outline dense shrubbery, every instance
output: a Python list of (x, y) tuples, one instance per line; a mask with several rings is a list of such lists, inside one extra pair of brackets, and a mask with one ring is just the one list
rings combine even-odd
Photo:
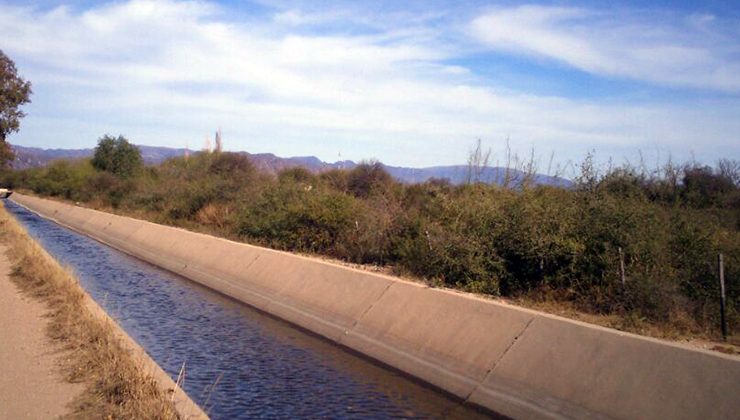
[[(245, 155), (227, 153), (199, 153), (189, 159), (177, 158), (127, 177), (95, 170), (88, 161), (53, 163), (49, 168), (10, 172), (5, 179), (15, 187), (29, 188), (38, 193), (120, 208), (165, 223), (199, 227), (218, 234), (286, 250), (323, 254), (353, 262), (392, 266), (398, 271), (424, 277), (431, 282), (494, 295), (540, 297), (568, 301), (580, 309), (596, 313), (622, 315), (631, 322), (669, 325), (676, 331), (702, 333), (716, 328), (718, 315), (717, 252), (725, 253), (730, 323), (737, 325), (740, 300), (740, 195), (737, 163), (724, 161), (717, 170), (695, 165), (667, 168), (658, 175), (649, 175), (631, 168), (616, 168), (599, 175), (587, 158), (574, 188), (566, 189), (542, 186), (514, 190), (480, 184), (457, 186), (438, 180), (416, 185), (397, 184), (378, 163), (366, 163), (347, 171), (334, 170), (317, 175), (300, 168), (287, 169), (275, 177), (257, 172)], [(619, 248), (625, 257), (627, 280), (623, 288), (619, 268)]]
[(142, 159), (140, 151), (136, 146), (129, 143), (127, 139), (120, 135), (116, 138), (109, 135), (104, 135), (99, 141), (94, 153), (91, 163), (93, 167), (99, 170), (109, 172), (120, 177), (128, 177), (133, 175), (138, 171), (142, 164)]

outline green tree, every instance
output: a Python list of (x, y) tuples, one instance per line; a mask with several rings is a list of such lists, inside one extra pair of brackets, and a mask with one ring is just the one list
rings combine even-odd
[(722, 205), (723, 198), (728, 196), (737, 189), (729, 172), (724, 174), (720, 171), (714, 171), (711, 167), (705, 166), (694, 166), (686, 169), (684, 173), (683, 182), (684, 189), (683, 194), (685, 201), (689, 204), (699, 208), (704, 208)]
[(11, 163), (14, 158), (14, 154), (6, 140), (8, 135), (19, 130), (19, 120), (25, 116), (25, 113), (19, 109), (20, 106), (30, 102), (31, 88), (31, 83), (18, 76), (14, 62), (0, 50), (0, 168), (5, 168)]
[(98, 140), (98, 144), (95, 150), (94, 156), (91, 162), (94, 168), (111, 173), (124, 178), (133, 175), (142, 165), (142, 159), (140, 150), (134, 145), (130, 144), (126, 138), (120, 135), (116, 138), (106, 134)]
[(350, 171), (347, 176), (347, 184), (349, 192), (357, 197), (366, 198), (375, 193), (380, 193), (390, 188), (394, 181), (391, 175), (385, 169), (381, 162), (362, 162)]

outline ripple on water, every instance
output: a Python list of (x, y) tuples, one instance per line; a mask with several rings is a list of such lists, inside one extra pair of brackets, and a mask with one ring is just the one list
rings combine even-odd
[(53, 223), (10, 201), (5, 201), (5, 206), (51, 254), (74, 270), (86, 290), (151, 356), (174, 379), (185, 362), (186, 368), (185, 389), (194, 400), (206, 409), (214, 419), (319, 417), (338, 418), (461, 418), (485, 417), (478, 412), (389, 370), (379, 367), (332, 344), (178, 276), (141, 261)]

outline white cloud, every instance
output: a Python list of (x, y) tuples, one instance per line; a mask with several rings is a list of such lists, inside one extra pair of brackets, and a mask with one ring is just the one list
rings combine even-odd
[(608, 13), (585, 9), (528, 5), (516, 7), (493, 9), (473, 20), (470, 25), (470, 34), (488, 47), (508, 53), (550, 58), (592, 74), (623, 77), (666, 85), (706, 88), (730, 92), (740, 92), (740, 58), (737, 43), (737, 33), (724, 34), (720, 29), (712, 26), (716, 19), (714, 15), (696, 14), (682, 17), (672, 16), (673, 20), (663, 22), (659, 14), (648, 20), (641, 12)]
[(274, 15), (273, 19), (276, 23), (294, 26), (312, 25), (323, 24), (345, 19), (350, 17), (346, 12), (334, 10), (330, 12), (320, 13), (308, 13), (293, 9), (282, 11)]
[[(445, 58), (456, 58), (456, 49), (425, 27), (396, 28), (374, 35), (309, 35), (274, 28), (275, 22), (239, 22), (229, 19), (228, 12), (208, 3), (136, 0), (124, 3), (112, 3), (79, 13), (63, 7), (48, 11), (0, 6), (0, 37), (3, 48), (35, 86), (34, 102), (18, 139), (41, 146), (90, 146), (103, 132), (126, 133), (137, 143), (197, 147), (202, 138), (220, 125), (225, 131), (227, 148), (290, 155), (314, 154), (324, 159), (335, 159), (340, 150), (344, 159), (379, 158), (391, 164), (430, 165), (464, 162), (469, 145), (476, 137), (502, 142), (508, 136), (520, 151), (533, 146), (543, 154), (553, 149), (561, 159), (574, 158), (593, 148), (612, 153), (649, 146), (672, 150), (690, 150), (699, 138), (709, 138), (738, 150), (732, 143), (740, 129), (737, 104), (703, 110), (679, 105), (604, 103), (507, 91), (483, 84), (469, 67), (445, 64)], [(568, 32), (557, 38), (530, 30), (509, 36), (531, 38), (533, 53), (542, 54), (542, 44), (561, 55), (571, 54), (598, 67), (604, 53)], [(585, 12), (571, 9), (532, 9), (521, 18), (537, 29), (553, 20), (577, 18)], [(676, 51), (658, 49), (652, 53), (671, 55)], [(297, 22), (301, 20), (285, 16), (277, 20)]]

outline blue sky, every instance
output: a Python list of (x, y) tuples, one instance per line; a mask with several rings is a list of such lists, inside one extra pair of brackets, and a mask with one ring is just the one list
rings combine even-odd
[(494, 151), (493, 163), (502, 162), (507, 138), (514, 153), (527, 157), (532, 149), (544, 167), (552, 153), (557, 163), (576, 162), (594, 150), (598, 161), (635, 162), (641, 154), (649, 166), (671, 158), (712, 163), (723, 156), (740, 160), (740, 7), (730, 2), (627, 2), (606, 6), (604, 2), (373, 1), (361, 2), (131, 0), (111, 2), (74, 1), (0, 2), (0, 48), (15, 60), (21, 74), (33, 82), (34, 94), (20, 132), (9, 137), (12, 143), (41, 147), (73, 148), (92, 147), (103, 133), (126, 135), (134, 143), (198, 149), (221, 126), (226, 149), (271, 152), (282, 156), (315, 155), (324, 160), (375, 158), (392, 165), (427, 166), (463, 163), (477, 138)]

